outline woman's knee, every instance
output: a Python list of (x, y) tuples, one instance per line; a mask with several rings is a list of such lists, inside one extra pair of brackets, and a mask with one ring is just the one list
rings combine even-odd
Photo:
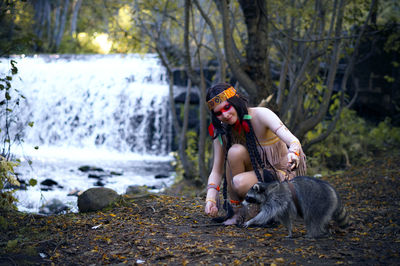
[(233, 144), (228, 151), (228, 160), (231, 162), (239, 160), (243, 160), (244, 157), (245, 159), (247, 155), (248, 157), (248, 152), (245, 146), (244, 146), (240, 144)]
[(258, 180), (253, 171), (249, 171), (251, 172), (247, 172), (234, 176), (232, 180), (233, 189), (241, 196), (244, 197), (247, 192)]

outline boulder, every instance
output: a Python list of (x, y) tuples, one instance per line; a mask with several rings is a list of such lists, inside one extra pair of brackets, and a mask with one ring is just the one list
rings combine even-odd
[(102, 187), (96, 188), (91, 188), (87, 190), (78, 196), (78, 207), (80, 212), (87, 212), (100, 210), (108, 206), (114, 202), (119, 198), (119, 194), (115, 191), (111, 189)]

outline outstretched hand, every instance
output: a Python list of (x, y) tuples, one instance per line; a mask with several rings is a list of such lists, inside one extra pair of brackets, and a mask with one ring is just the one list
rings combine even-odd
[(206, 214), (211, 216), (212, 217), (216, 217), (218, 213), (218, 209), (216, 205), (216, 203), (209, 201), (207, 201), (206, 204), (205, 208), (205, 212)]
[(299, 165), (300, 160), (299, 155), (298, 157), (295, 153), (289, 152), (287, 156), (288, 158), (288, 165), (290, 168), (292, 170), (298, 167)]

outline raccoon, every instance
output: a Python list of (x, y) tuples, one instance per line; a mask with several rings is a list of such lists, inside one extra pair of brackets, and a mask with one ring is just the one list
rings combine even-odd
[(298, 176), (290, 181), (281, 183), (277, 181), (266, 183), (257, 183), (249, 190), (244, 201), (244, 205), (255, 204), (260, 205), (260, 211), (256, 216), (245, 223), (245, 227), (252, 225), (260, 225), (265, 224), (272, 219), (276, 219), (286, 226), (289, 232), (288, 237), (292, 237), (292, 221), (299, 216), (304, 219), (307, 232), (307, 237), (316, 238), (327, 235), (327, 227), (330, 220), (335, 220), (341, 229), (349, 226), (349, 217), (336, 191), (329, 183), (315, 178), (304, 176)]

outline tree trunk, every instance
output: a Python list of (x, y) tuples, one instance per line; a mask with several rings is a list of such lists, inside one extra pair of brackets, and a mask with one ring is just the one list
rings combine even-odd
[(198, 1), (199, 0), (194, 0), (195, 5), (196, 5), (200, 12), (202, 16), (210, 28), (213, 39), (215, 45), (216, 55), (218, 62), (219, 66), (218, 71), (217, 82), (224, 82), (226, 78), (226, 65), (224, 57), (219, 44), (218, 41), (219, 39), (214, 25), (209, 17), (204, 11)]
[(76, 34), (77, 21), (78, 15), (82, 2), (82, 0), (75, 0), (73, 6), (73, 12), (72, 16), (71, 21), (70, 36), (74, 38)]
[(65, 0), (64, 3), (62, 15), (58, 32), (56, 36), (55, 43), (54, 52), (57, 52), (59, 48), (60, 44), (64, 34), (65, 27), (67, 16), (68, 11), (69, 7), (69, 1), (71, 0)]
[(188, 124), (189, 109), (190, 103), (190, 97), (192, 85), (192, 83), (190, 79), (188, 79), (188, 83), (184, 107), (184, 114), (182, 126), (180, 134), (179, 151), (179, 153), (182, 165), (184, 169), (184, 178), (189, 180), (193, 180), (195, 176), (196, 170), (193, 166), (189, 161), (186, 155), (186, 146), (187, 140), (186, 136)]
[(205, 155), (206, 133), (207, 128), (206, 123), (206, 118), (207, 114), (206, 109), (206, 84), (204, 74), (203, 67), (200, 56), (200, 53), (197, 52), (200, 69), (200, 98), (199, 109), (200, 128), (198, 144), (198, 162), (200, 178), (204, 183), (207, 182), (208, 174), (208, 170), (205, 161)]
[(200, 84), (200, 80), (199, 79), (192, 68), (190, 49), (189, 40), (189, 33), (190, 17), (191, 1), (189, 0), (185, 0), (184, 21), (184, 63), (186, 72), (189, 78), (192, 82), (192, 84), (196, 85)]
[(246, 46), (246, 52), (247, 64), (245, 67), (245, 71), (249, 74), (250, 79), (254, 81), (256, 88), (256, 95), (251, 95), (250, 97), (252, 102), (255, 103), (260, 101), (273, 93), (272, 81), (270, 73), (268, 58), (268, 51), (269, 43), (268, 30), (267, 7), (265, 0), (250, 1), (246, 0), (240, 0), (239, 3), (244, 15), (247, 31), (248, 40)]
[(214, 0), (220, 12), (223, 26), (223, 38), (225, 53), (225, 57), (231, 70), (235, 77), (250, 96), (253, 96), (251, 100), (255, 98), (254, 95), (257, 95), (257, 89), (256, 84), (241, 67), (239, 63), (240, 61), (236, 56), (234, 50), (232, 42), (232, 36), (229, 19), (229, 12), (227, 4), (225, 0), (220, 1), (218, 0)]
[(60, 23), (60, 12), (61, 8), (60, 4), (60, 0), (56, 0), (56, 3), (53, 5), (55, 6), (54, 11), (54, 17), (53, 15), (54, 25), (52, 31), (52, 38), (48, 41), (50, 41), (49, 46), (50, 47), (52, 52), (55, 52), (55, 45), (58, 33), (58, 31)]

